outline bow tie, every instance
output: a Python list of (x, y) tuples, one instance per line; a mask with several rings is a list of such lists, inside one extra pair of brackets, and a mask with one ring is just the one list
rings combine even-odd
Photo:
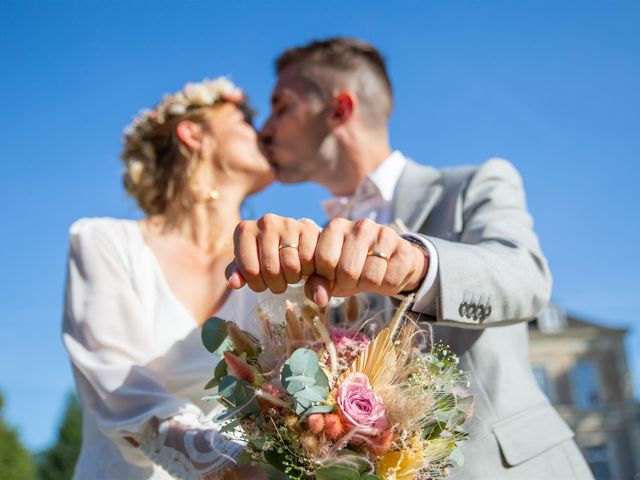
[(377, 187), (367, 178), (355, 192), (349, 196), (339, 196), (323, 201), (322, 205), (328, 218), (332, 219), (340, 217), (350, 219), (355, 219), (364, 217), (381, 206), (384, 201)]

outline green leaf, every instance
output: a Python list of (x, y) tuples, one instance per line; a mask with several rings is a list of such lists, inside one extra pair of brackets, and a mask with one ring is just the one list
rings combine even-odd
[(251, 463), (252, 459), (251, 454), (245, 450), (243, 450), (237, 460), (238, 466), (243, 466), (248, 464)]
[(314, 379), (315, 377), (315, 385), (320, 386), (327, 388), (328, 388), (329, 382), (327, 377), (325, 373), (322, 369), (319, 369), (316, 373)]
[(474, 400), (472, 396), (462, 397), (457, 397), (457, 404), (454, 411), (451, 413), (450, 417), (447, 422), (447, 429), (452, 430), (461, 425), (466, 421), (467, 417), (471, 411)]
[(452, 461), (453, 460), (457, 465), (458, 466), (463, 466), (464, 464), (464, 456), (462, 452), (459, 448), (455, 448), (451, 453), (450, 456)]
[(214, 353), (222, 344), (227, 337), (227, 330), (226, 321), (218, 317), (211, 317), (203, 325), (201, 333), (202, 343), (209, 352)]
[(216, 366), (214, 370), (214, 378), (220, 379), (226, 375), (228, 374), (228, 367), (226, 361), (221, 360)]
[(299, 415), (304, 415), (313, 406), (313, 402), (310, 401), (302, 398), (298, 398), (294, 396), (294, 400), (296, 401), (296, 414)]
[(214, 377), (206, 384), (204, 388), (205, 390), (210, 389), (216, 387), (219, 383), (219, 379), (218, 379)]
[(360, 480), (360, 472), (352, 468), (344, 466), (338, 465), (332, 465), (328, 466), (319, 467), (316, 471), (316, 480)]
[(218, 395), (224, 397), (228, 399), (233, 396), (235, 390), (238, 383), (237, 379), (234, 376), (228, 375), (222, 378), (219, 383)]
[(364, 458), (359, 454), (347, 448), (338, 451), (338, 457), (333, 462), (339, 465), (345, 466), (356, 469), (362, 474), (370, 472), (372, 468), (370, 463)]
[(226, 362), (222, 359), (216, 366), (214, 370), (214, 377), (205, 385), (204, 389), (210, 389), (215, 387), (219, 385), (221, 379), (228, 374), (228, 368)]
[(281, 454), (274, 450), (266, 450), (263, 455), (268, 464), (278, 471), (282, 473), (286, 470), (286, 465), (284, 464), (284, 460)]
[(268, 480), (290, 480), (290, 477), (286, 474), (269, 464), (264, 464), (260, 464), (261, 467), (267, 475)]
[(285, 363), (290, 369), (292, 375), (301, 375), (301, 376), (314, 378), (315, 374), (319, 369), (319, 361), (316, 353), (312, 350), (303, 348), (298, 348)]
[(316, 405), (311, 407), (304, 412), (306, 415), (310, 415), (314, 413), (330, 413), (333, 411), (334, 407), (333, 405)]
[(294, 395), (296, 399), (303, 399), (308, 400), (312, 402), (322, 402), (326, 400), (327, 394), (327, 390), (325, 387), (317, 386), (310, 386), (298, 392)]
[(433, 438), (439, 436), (445, 427), (445, 423), (435, 421), (428, 424), (423, 428), (423, 433), (426, 439)]

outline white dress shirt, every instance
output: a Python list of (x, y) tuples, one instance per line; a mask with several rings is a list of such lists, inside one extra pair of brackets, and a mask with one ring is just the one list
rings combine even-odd
[[(351, 196), (343, 197), (335, 197), (322, 203), (329, 218), (343, 217), (352, 220), (363, 218), (369, 218), (380, 224), (390, 224), (394, 222), (393, 214), (394, 210), (394, 195), (396, 187), (407, 160), (401, 152), (395, 150), (389, 157), (364, 179), (362, 183)], [(423, 236), (405, 231), (402, 236), (421, 242), (429, 252), (429, 266), (426, 277), (417, 292), (414, 301), (414, 306), (416, 311), (435, 313), (435, 300), (439, 291), (438, 274), (438, 256), (434, 245)]]

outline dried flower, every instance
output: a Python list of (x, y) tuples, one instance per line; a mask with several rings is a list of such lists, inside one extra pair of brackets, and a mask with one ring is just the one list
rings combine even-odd
[(323, 414), (313, 414), (308, 417), (309, 430), (316, 434), (321, 433), (325, 426), (325, 422)]
[(140, 182), (141, 178), (144, 168), (144, 164), (139, 160), (130, 160), (127, 165), (128, 174), (131, 180), (134, 184), (138, 184)]
[(324, 432), (326, 437), (330, 440), (335, 440), (339, 438), (344, 432), (344, 424), (341, 418), (338, 414), (326, 414), (324, 417)]

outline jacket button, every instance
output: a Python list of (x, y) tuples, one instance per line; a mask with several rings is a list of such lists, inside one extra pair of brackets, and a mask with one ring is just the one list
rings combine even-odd
[(462, 302), (459, 307), (459, 313), (460, 317), (465, 317), (467, 313), (467, 304), (466, 302)]
[(477, 307), (475, 303), (471, 303), (469, 306), (469, 308), (467, 310), (467, 318), (471, 319), (472, 317), (475, 321), (476, 317), (476, 308)]
[(478, 305), (476, 311), (476, 313), (478, 320), (482, 322), (486, 317), (485, 311), (485, 307), (482, 305)]

